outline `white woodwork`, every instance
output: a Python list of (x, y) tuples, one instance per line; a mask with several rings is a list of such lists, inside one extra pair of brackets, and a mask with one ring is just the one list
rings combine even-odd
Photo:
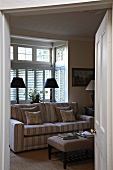
[[(112, 165), (111, 165), (113, 168), (113, 135), (110, 134), (108, 134), (112, 136), (112, 144), (111, 148), (112, 156), (111, 154), (112, 161)], [(113, 75), (112, 77), (112, 84), (111, 82), (112, 86), (111, 91), (113, 97)], [(112, 125), (111, 131), (113, 132), (113, 117), (111, 113)], [(113, 4), (112, 6), (112, 24), (113, 22)], [(113, 41), (113, 25), (112, 27), (112, 43)], [(113, 99), (112, 101), (112, 113), (113, 111)], [(112, 55), (113, 53), (113, 42), (112, 44)], [(111, 61), (113, 67), (113, 65), (113, 60)], [(113, 72), (113, 68), (112, 66), (112, 74)], [(112, 132), (112, 134), (113, 134), (113, 133)]]
[[(69, 2), (67, 1), (63, 4), (62, 0), (61, 3), (64, 5), (58, 6), (46, 6), (46, 2), (40, 1), (32, 1), (32, 5), (31, 5), (29, 9), (27, 9), (29, 3), (30, 6), (31, 2), (31, 1), (23, 1), (20, 5), (20, 0), (17, 1), (15, 0), (11, 2), (11, 9), (16, 8), (12, 6), (16, 6), (17, 4), (17, 9), (15, 10), (6, 10), (3, 12), (10, 14), (10, 22), (11, 34), (14, 35), (28, 36), (35, 37), (48, 38), (64, 40), (71, 39), (80, 38), (94, 38), (94, 35), (92, 35), (92, 32), (95, 32), (98, 26), (98, 24), (102, 19), (104, 15), (105, 11), (104, 10), (111, 7), (111, 5), (110, 1), (106, 1), (102, 2), (99, 0), (94, 3), (93, 1), (89, 1), (87, 4), (85, 0), (84, 2), (86, 3), (78, 4), (76, 0), (75, 0), (73, 4), (69, 5), (64, 4)], [(42, 5), (40, 4), (44, 4), (44, 7), (38, 8)], [(54, 1), (54, 3), (59, 3), (56, 1)], [(32, 6), (36, 6), (33, 9)], [(56, 25), (60, 25), (57, 28)], [(6, 5), (7, 3), (9, 1), (6, 1)], [(20, 9), (21, 5), (23, 7)], [(24, 10), (22, 8), (25, 6)], [(25, 4), (23, 3), (26, 2)], [(102, 5), (104, 4), (105, 6)], [(88, 21), (87, 19), (88, 16)]]
[[(95, 2), (103, 5), (107, 7), (108, 3), (113, 1), (111, 0), (56, 0), (58, 1), (51, 0), (47, 0), (43, 1), (39, 0), (22, 0), (24, 1), (18, 0), (12, 0), (10, 3), (10, 0), (0, 0), (0, 7), (1, 11), (3, 9), (14, 9), (21, 8), (19, 9), (24, 8), (43, 7), (48, 6), (46, 7), (52, 6), (56, 7), (58, 5), (72, 5), (73, 7), (74, 3), (76, 6), (76, 3), (78, 7), (83, 6), (81, 5), (88, 4), (84, 6), (88, 7), (87, 6), (90, 4), (88, 3), (94, 3), (95, 6)], [(81, 4), (80, 6), (79, 4), (80, 2)], [(63, 7), (58, 7), (61, 8)], [(98, 9), (98, 6), (97, 7)]]
[[(6, 10), (4, 11), (0, 12), (0, 170), (8, 170), (10, 169), (9, 150), (9, 130), (10, 110), (10, 103), (9, 94), (10, 82), (9, 78), (10, 64), (9, 49), (10, 39), (9, 34), (10, 36), (9, 29), (9, 25), (3, 13), (3, 12), (10, 13), (17, 12), (17, 9), (21, 9), (22, 12), (31, 11), (29, 10), (34, 11), (34, 8), (31, 7), (35, 7), (35, 8), (37, 12), (37, 7), (41, 7), (39, 11), (40, 14), (41, 10), (44, 12), (44, 11), (49, 12), (51, 8), (52, 12), (56, 9), (59, 11), (70, 12), (77, 9), (78, 10), (96, 9), (112, 7), (111, 6), (109, 2), (112, 2), (112, 0), (100, 1), (102, 0), (87, 0), (87, 2), (92, 2), (89, 4), (82, 3), (78, 5), (76, 0), (69, 1), (71, 0), (66, 1), (64, 0), (53, 1), (55, 0), (46, 1), (30, 0), (29, 1), (23, 0), (24, 1), (18, 0), (11, 0), (13, 1), (7, 0), (8, 1), (0, 0), (0, 10)], [(100, 158), (102, 161), (102, 159), (97, 150), (96, 154), (97, 156), (96, 161), (98, 164), (98, 168), (100, 165)], [(61, 6), (56, 6), (64, 3), (70, 5), (68, 6), (63, 5)], [(86, 0), (81, 1), (81, 0), (78, 2), (86, 2)], [(99, 125), (99, 122), (97, 118), (97, 125)], [(111, 131), (107, 134), (111, 135)], [(15, 11), (11, 10), (15, 8)], [(113, 147), (111, 147), (111, 150), (113, 150)], [(57, 5), (53, 7), (52, 6), (52, 5)], [(75, 4), (70, 4), (73, 2)], [(98, 3), (93, 3), (93, 2), (97, 2)], [(99, 145), (95, 146), (98, 147), (98, 146)], [(109, 170), (111, 169), (106, 169)]]
[(8, 18), (6, 18), (0, 11), (0, 170), (9, 170), (10, 168), (10, 163), (9, 158), (10, 160), (9, 149), (9, 134), (10, 126), (9, 128), (10, 112), (10, 95), (9, 97), (10, 83), (10, 62), (9, 52), (10, 42), (10, 36), (8, 22)]
[(112, 170), (112, 159), (111, 155), (112, 155), (111, 149), (112, 145), (112, 130), (111, 132), (112, 126), (112, 121), (111, 117), (112, 111), (112, 95), (111, 91), (112, 85), (112, 29), (111, 10), (108, 10), (96, 34), (95, 47), (95, 78), (96, 82), (95, 87), (95, 126), (96, 130), (95, 141), (95, 170)]

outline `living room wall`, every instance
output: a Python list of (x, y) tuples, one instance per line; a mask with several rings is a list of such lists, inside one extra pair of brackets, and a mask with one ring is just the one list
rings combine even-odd
[[(68, 76), (68, 81), (67, 79), (68, 85), (68, 101), (74, 101), (78, 102), (79, 106), (79, 111), (82, 115), (83, 114), (85, 110), (84, 107), (92, 105), (91, 94), (92, 93), (85, 90), (86, 87), (84, 86), (80, 86), (72, 87), (72, 68), (94, 68), (94, 41), (92, 40), (81, 39), (77, 40), (72, 40), (72, 39), (68, 41)], [(21, 40), (11, 39), (12, 44), (13, 43), (17, 43), (17, 42), (21, 44), (26, 43), (24, 40), (24, 42)], [(34, 42), (30, 41), (29, 42), (29, 43), (34, 44)], [(42, 45), (45, 45), (43, 41)], [(38, 45), (38, 43), (34, 45)], [(49, 44), (48, 44), (49, 46), (51, 45)], [(47, 41), (46, 44), (47, 46)]]
[(84, 107), (87, 106), (91, 106), (92, 104), (91, 96), (91, 92), (89, 92), (85, 90), (86, 86), (72, 86), (72, 68), (94, 68), (95, 63), (94, 54), (94, 48), (95, 50), (94, 41), (92, 40), (69, 40), (68, 44), (69, 46), (69, 66), (68, 83), (69, 81), (68, 88), (69, 88), (68, 91), (69, 101), (74, 101), (78, 102), (79, 107), (79, 111), (81, 114), (85, 113), (85, 111)]

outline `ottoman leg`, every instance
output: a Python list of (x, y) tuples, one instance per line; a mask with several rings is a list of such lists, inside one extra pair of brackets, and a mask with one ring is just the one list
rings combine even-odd
[(52, 148), (51, 145), (48, 144), (48, 158), (51, 159), (51, 152)]
[(67, 156), (67, 152), (63, 152), (63, 166), (65, 170), (66, 168), (66, 162)]

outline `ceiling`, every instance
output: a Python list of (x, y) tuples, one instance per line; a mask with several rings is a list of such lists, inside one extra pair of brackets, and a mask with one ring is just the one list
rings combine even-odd
[[(94, 38), (96, 32), (105, 14), (106, 10), (107, 9), (99, 9), (97, 10), (93, 10), (69, 12), (60, 13), (46, 14), (24, 15), (18, 16), (14, 15), (10, 15), (10, 29), (13, 30), (20, 30), (24, 30), (24, 32), (28, 32), (29, 31), (31, 33), (36, 32), (34, 33), (48, 34), (52, 34), (54, 38), (54, 35), (59, 35), (69, 37), (88, 38)], [(12, 34), (13, 34), (13, 32), (12, 30)]]

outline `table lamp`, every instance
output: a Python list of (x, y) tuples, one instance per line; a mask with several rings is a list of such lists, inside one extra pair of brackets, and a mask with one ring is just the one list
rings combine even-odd
[(91, 80), (88, 85), (87, 84), (86, 90), (91, 91), (92, 91), (92, 95), (91, 96), (93, 104), (94, 107), (94, 96), (95, 84), (95, 80)]
[(26, 88), (26, 87), (22, 78), (18, 77), (14, 77), (11, 83), (11, 88), (16, 88), (16, 99), (18, 105), (19, 103), (19, 99), (18, 88)]
[(46, 81), (45, 86), (44, 84), (44, 88), (50, 88), (50, 102), (52, 102), (53, 101), (52, 96), (52, 89), (55, 88), (59, 88), (57, 83), (55, 79), (56, 78), (48, 78)]

